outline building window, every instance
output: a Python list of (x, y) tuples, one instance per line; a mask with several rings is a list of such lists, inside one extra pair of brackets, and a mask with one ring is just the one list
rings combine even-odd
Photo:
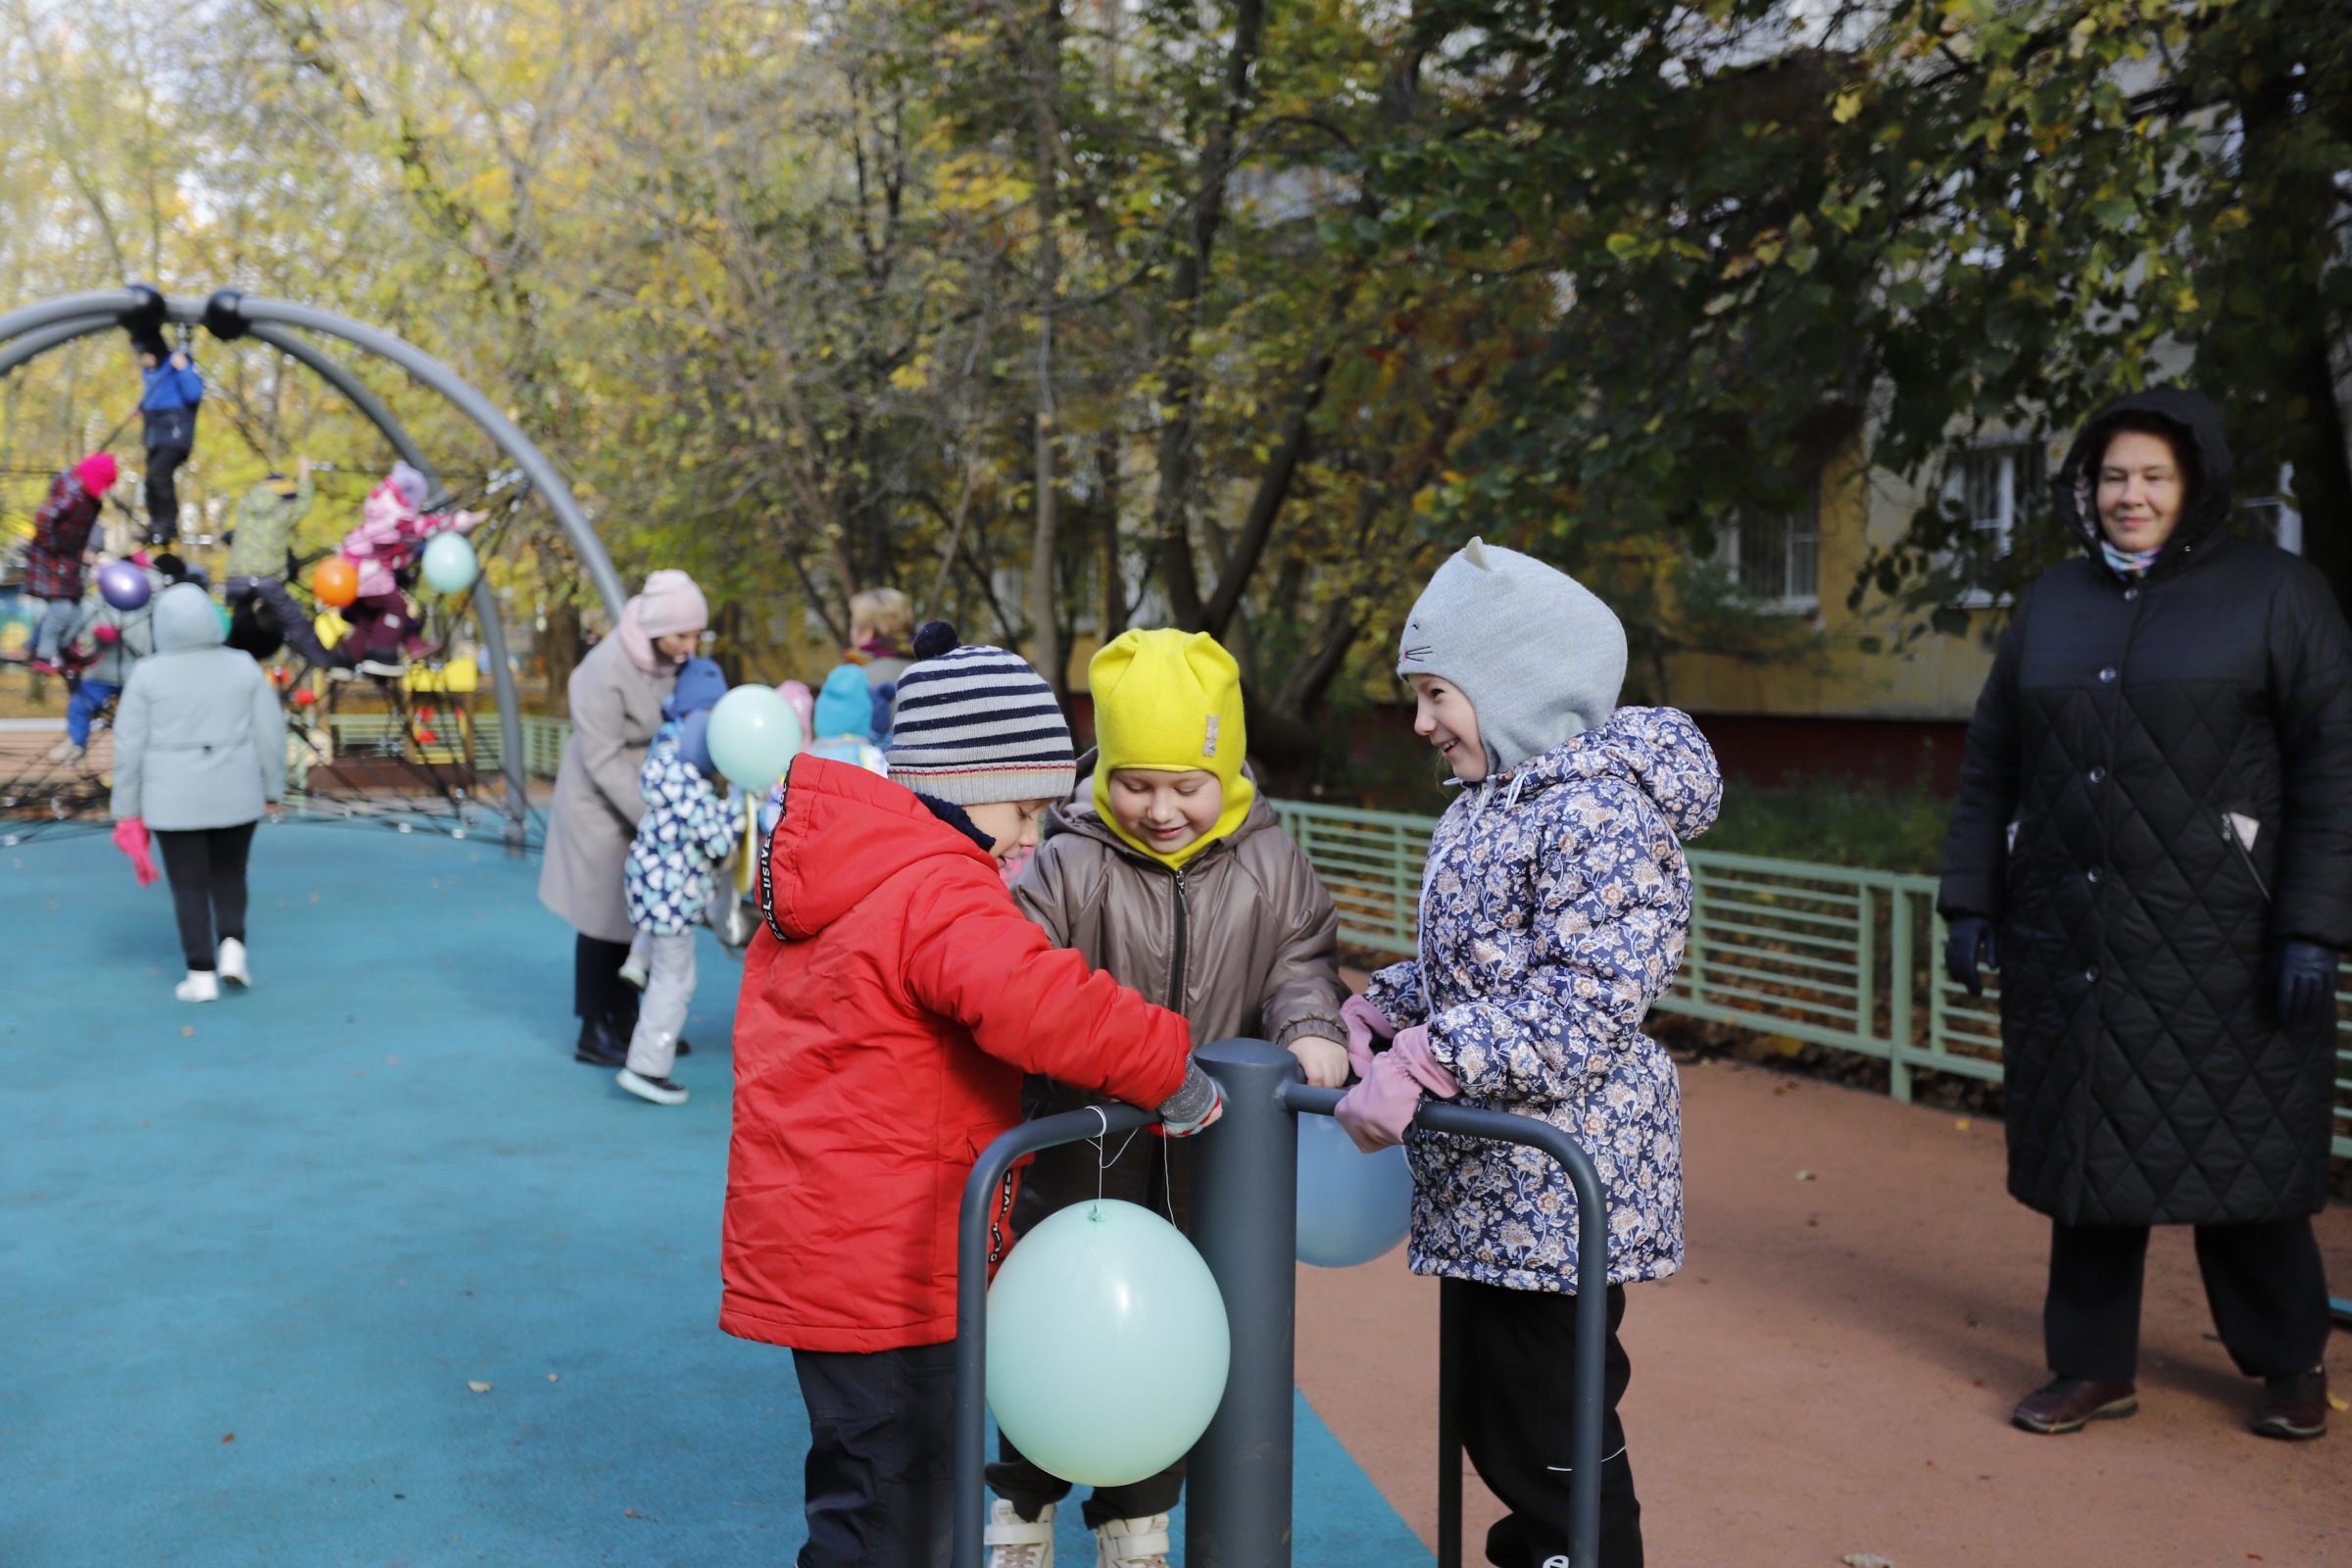
[(1976, 447), (1965, 454), (1955, 480), (1956, 496), (1972, 527), (1989, 540), (1993, 557), (2005, 557), (2011, 550), (2017, 526), (2022, 517), (2039, 506), (2045, 484), (2045, 466), (2041, 448), (2028, 444), (2004, 444)]
[(1723, 530), (1722, 559), (1744, 597), (1769, 613), (1813, 613), (1819, 609), (1819, 514), (1810, 511), (1793, 514), (1745, 513)]
[(2284, 464), (2279, 468), (2277, 494), (2240, 501), (2237, 509), (2246, 531), (2252, 536), (2298, 556), (2302, 554), (2303, 518), (2292, 499), (2293, 464)]

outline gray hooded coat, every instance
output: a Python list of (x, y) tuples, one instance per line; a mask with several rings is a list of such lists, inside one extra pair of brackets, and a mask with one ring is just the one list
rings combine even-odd
[(675, 666), (659, 673), (645, 672), (630, 661), (620, 636), (612, 634), (596, 645), (573, 670), (567, 687), (573, 729), (560, 765), (539, 890), (541, 901), (584, 936), (624, 944), (634, 936), (624, 898), (624, 865), (638, 823), (648, 808), (638, 785), (649, 746), (662, 722), (662, 706), (675, 682)]
[(222, 647), (221, 618), (208, 594), (190, 583), (170, 587), (154, 601), (155, 653), (135, 662), (117, 708), (112, 813), (117, 819), (143, 818), (151, 830), (177, 831), (232, 826), (256, 820), (284, 795), (285, 760), (281, 709), (269, 681), (249, 655)]

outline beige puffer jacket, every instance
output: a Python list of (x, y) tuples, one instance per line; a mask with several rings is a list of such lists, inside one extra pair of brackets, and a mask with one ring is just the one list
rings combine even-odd
[(1089, 780), (1081, 780), (1077, 797), (1050, 811), (1046, 838), (1011, 887), (1016, 904), (1061, 947), (1074, 948), (1095, 967), (1188, 1018), (1196, 1047), (1231, 1037), (1262, 1038), (1284, 1046), (1303, 1034), (1344, 1041), (1334, 905), (1300, 849), (1285, 834), (1264, 799), (1257, 800), (1233, 834), (1194, 857), (1179, 872), (1123, 843), (1095, 812)]

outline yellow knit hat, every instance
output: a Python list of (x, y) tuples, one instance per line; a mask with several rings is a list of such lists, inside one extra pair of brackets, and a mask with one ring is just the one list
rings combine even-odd
[[(1103, 822), (1125, 842), (1174, 867), (1237, 829), (1252, 803), (1254, 787), (1243, 773), (1247, 745), (1240, 672), (1234, 658), (1209, 634), (1163, 629), (1127, 631), (1102, 648), (1089, 664), (1099, 755), (1094, 774), (1094, 801)], [(1108, 776), (1119, 767), (1174, 772), (1204, 770), (1218, 777), (1224, 808), (1211, 830), (1177, 851), (1163, 854), (1136, 841), (1119, 827), (1108, 802)]]

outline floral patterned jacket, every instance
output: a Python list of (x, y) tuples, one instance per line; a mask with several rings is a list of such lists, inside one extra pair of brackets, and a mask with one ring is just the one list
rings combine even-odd
[(676, 935), (691, 929), (714, 891), (712, 871), (745, 837), (745, 809), (740, 797), (723, 798), (680, 753), (680, 722), (671, 719), (656, 734), (640, 773), (640, 790), (649, 807), (640, 821), (624, 864), (624, 890), (627, 914), (633, 926), (660, 935)]
[[(1435, 828), (1423, 882), (1419, 957), (1374, 974), (1367, 999), (1399, 1027), (1427, 1023), (1432, 1054), (1461, 1084), (1460, 1103), (1538, 1116), (1576, 1136), (1593, 1156), (1609, 1196), (1610, 1284), (1660, 1278), (1680, 1268), (1683, 1255), (1681, 1129), (1676, 1070), (1664, 1050), (1640, 1029), (1650, 1003), (1669, 986), (1685, 953), (1691, 886), (1681, 844), (1714, 821), (1722, 784), (1713, 752), (1690, 718), (1670, 708), (1619, 708), (1607, 723), (1464, 792)], [(1412, 1131), (1406, 1136), (1415, 1188), (1410, 1268), (1512, 1289), (1575, 1293), (1578, 1220), (1566, 1174), (1538, 1151)]]

